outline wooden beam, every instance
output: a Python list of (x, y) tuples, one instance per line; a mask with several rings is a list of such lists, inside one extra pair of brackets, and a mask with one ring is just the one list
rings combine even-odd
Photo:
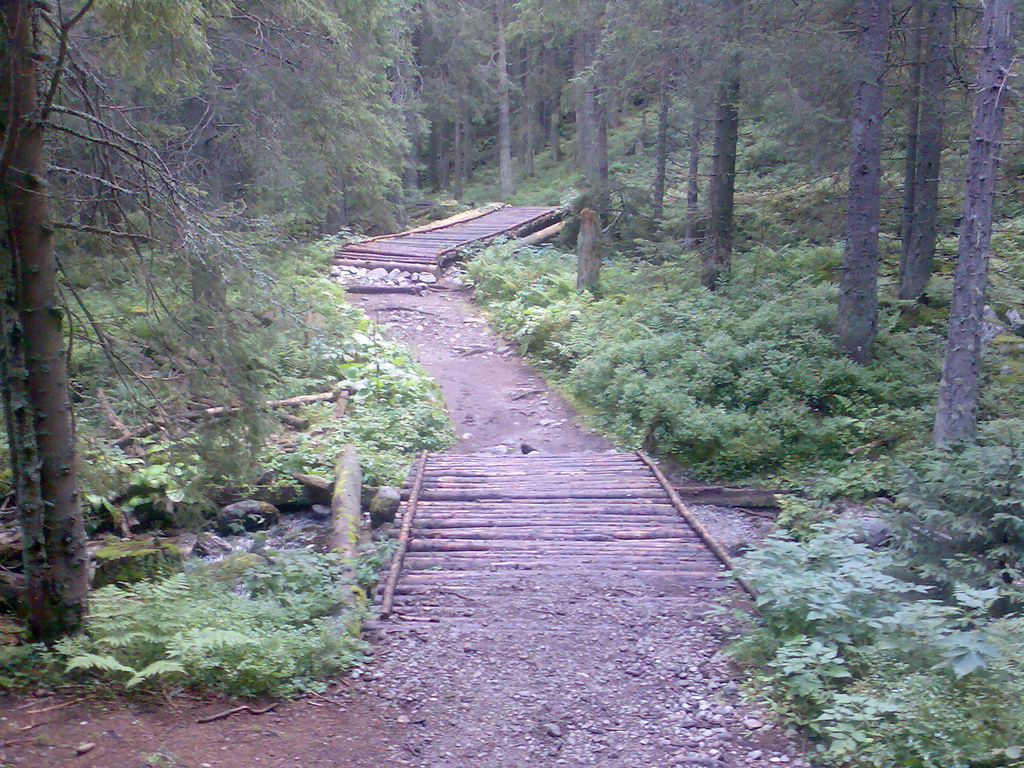
[(412, 526), (423, 482), (423, 477), (428, 455), (427, 451), (423, 451), (420, 456), (410, 498), (406, 504), (397, 548), (392, 560), (383, 595), (381, 617), (386, 618), (390, 616), (393, 610), (395, 591), (408, 547), (411, 536)]

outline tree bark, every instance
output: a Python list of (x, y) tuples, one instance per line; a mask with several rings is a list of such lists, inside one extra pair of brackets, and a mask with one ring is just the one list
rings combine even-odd
[(734, 200), (739, 123), (738, 104), (740, 89), (740, 67), (741, 63), (739, 43), (743, 10), (743, 0), (723, 0), (724, 29), (723, 40), (732, 51), (724, 54), (723, 69), (720, 77), (715, 114), (715, 134), (713, 144), (712, 173), (710, 185), (710, 213), (707, 243), (702, 256), (702, 284), (711, 291), (730, 273), (734, 234)]
[(596, 34), (593, 29), (586, 29), (577, 33), (574, 48), (574, 74), (577, 81), (577, 119), (576, 134), (578, 158), (583, 169), (584, 187), (592, 194), (598, 193), (601, 182), (601, 163), (599, 153), (599, 111), (595, 68)]
[(655, 155), (655, 176), (653, 188), (653, 218), (659, 223), (663, 217), (668, 153), (669, 82), (669, 74), (667, 69), (663, 69), (659, 78), (659, 94), (657, 131)]
[(506, 198), (513, 194), (514, 188), (512, 173), (510, 105), (510, 89), (507, 58), (507, 45), (505, 37), (505, 14), (504, 0), (498, 0), (496, 12), (497, 45), (498, 93), (498, 138), (499, 160), (499, 184), (501, 197)]
[(464, 170), (464, 124), (462, 118), (462, 110), (460, 109), (459, 114), (454, 123), (454, 147), (453, 151), (454, 157), (453, 196), (457, 201), (463, 197)]
[(917, 167), (917, 149), (919, 125), (921, 78), (923, 63), (924, 33), (924, 17), (923, 12), (925, 0), (912, 0), (913, 6), (912, 26), (914, 37), (907, 102), (907, 125), (905, 147), (902, 216), (901, 223), (901, 252), (899, 274), (903, 275), (910, 246), (910, 236), (914, 207), (915, 184)]
[(919, 299), (924, 292), (931, 274), (936, 238), (940, 169), (945, 113), (945, 95), (947, 87), (947, 65), (953, 13), (952, 0), (933, 0), (929, 17), (927, 55), (921, 74), (919, 132), (916, 149), (916, 168), (914, 176), (913, 211), (905, 249), (905, 258), (901, 260), (899, 295), (901, 299)]
[(979, 67), (975, 88), (974, 108), (966, 169), (966, 185), (945, 355), (933, 435), (934, 444), (941, 445), (972, 438), (975, 434), (979, 387), (978, 379), (981, 355), (981, 328), (987, 283), (987, 272), (992, 225), (992, 210), (1006, 102), (1008, 98), (1013, 56), (1013, 0), (986, 0), (979, 35)]
[(577, 291), (594, 290), (599, 284), (601, 256), (599, 244), (600, 229), (599, 222), (599, 217), (596, 211), (590, 208), (583, 208), (580, 213), (580, 224), (577, 245), (578, 262), (577, 283)]
[(698, 104), (694, 101), (691, 123), (687, 185), (687, 217), (684, 244), (685, 248), (693, 248), (696, 241), (696, 230), (698, 215), (699, 178), (700, 150), (702, 127), (703, 122)]
[(882, 125), (883, 109), (883, 80), (890, 25), (891, 0), (861, 0), (858, 21), (856, 60), (860, 63), (859, 82), (854, 99), (851, 123), (849, 180), (846, 237), (840, 281), (836, 325), (837, 346), (849, 357), (859, 363), (865, 363), (871, 358), (877, 330), (877, 274), (880, 202)]
[(0, 165), (0, 185), (7, 227), (3, 252), (3, 337), (2, 354), (3, 394), (17, 504), (21, 515), (29, 624), (35, 639), (50, 640), (78, 629), (86, 613), (88, 585), (84, 524), (77, 492), (75, 442), (62, 323), (64, 312), (58, 301), (57, 267), (53, 249), (46, 174), (44, 119), (37, 62), (43, 59), (37, 38), (41, 6), (31, 0), (0, 0), (0, 25), (4, 39), (1, 88), (7, 112), (6, 140)]

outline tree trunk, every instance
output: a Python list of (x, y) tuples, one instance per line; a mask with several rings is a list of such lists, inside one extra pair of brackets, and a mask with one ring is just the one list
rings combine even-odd
[(659, 223), (663, 217), (668, 153), (669, 83), (669, 75), (667, 70), (662, 70), (659, 80), (659, 93), (658, 118), (655, 157), (655, 176), (653, 188), (653, 218)]
[(712, 291), (730, 273), (734, 233), (734, 200), (739, 123), (738, 104), (740, 89), (740, 54), (739, 41), (742, 22), (743, 0), (723, 0), (724, 29), (723, 40), (732, 51), (724, 55), (723, 70), (720, 77), (715, 114), (715, 134), (713, 144), (712, 173), (710, 185), (710, 213), (707, 243), (702, 258), (702, 284)]
[(408, 142), (408, 149), (405, 155), (405, 161), (403, 167), (403, 186), (406, 193), (414, 192), (419, 189), (419, 179), (418, 162), (420, 147), (420, 138), (416, 126), (415, 112), (410, 108), (405, 110), (404, 117)]
[(453, 151), (454, 161), (453, 196), (457, 201), (463, 197), (464, 169), (464, 124), (462, 118), (462, 111), (460, 108), (458, 116), (454, 123), (454, 147)]
[(438, 140), (436, 161), (437, 163), (437, 172), (440, 188), (446, 190), (450, 189), (451, 173), (451, 157), (449, 127), (452, 121), (445, 120), (438, 123), (438, 132), (437, 136)]
[(64, 312), (58, 301), (58, 285), (47, 194), (43, 106), (39, 100), (38, 61), (43, 59), (36, 36), (42, 6), (30, 0), (0, 0), (0, 25), (4, 39), (1, 87), (9, 121), (0, 172), (0, 185), (7, 225), (3, 254), (3, 352), (2, 356), (3, 392), (16, 498), (21, 516), (29, 623), (35, 639), (50, 640), (77, 629), (86, 614), (88, 583), (84, 525), (76, 485), (74, 430), (62, 322)]
[(594, 30), (584, 30), (577, 33), (574, 48), (574, 74), (577, 81), (577, 115), (576, 138), (578, 158), (583, 170), (584, 186), (592, 195), (600, 188), (601, 166), (599, 155), (598, 103), (597, 99), (596, 74), (593, 67), (596, 44)]
[(881, 158), (883, 103), (883, 80), (890, 23), (891, 0), (861, 0), (858, 21), (856, 60), (860, 63), (859, 82), (854, 99), (851, 119), (849, 185), (847, 208), (847, 232), (840, 280), (836, 327), (837, 346), (857, 363), (866, 363), (871, 357), (877, 329), (877, 273), (880, 208)]
[(346, 183), (344, 177), (339, 175), (335, 181), (333, 201), (328, 206), (324, 222), (323, 233), (330, 235), (336, 234), (349, 223), (348, 207), (346, 197)]
[(904, 299), (918, 299), (923, 293), (931, 275), (936, 236), (941, 158), (945, 112), (945, 94), (947, 87), (947, 63), (953, 11), (952, 0), (933, 0), (929, 20), (927, 55), (921, 75), (921, 98), (917, 147), (916, 168), (914, 176), (913, 212), (900, 275), (899, 298)]
[(577, 291), (594, 290), (599, 284), (601, 256), (599, 242), (600, 231), (599, 217), (596, 211), (590, 208), (583, 208), (580, 213), (580, 224), (577, 245), (578, 262), (577, 285)]
[(694, 101), (691, 123), (687, 186), (687, 220), (684, 247), (693, 248), (696, 242), (696, 229), (698, 214), (700, 146), (702, 130), (702, 120), (698, 103)]
[(562, 161), (562, 156), (560, 142), (560, 116), (557, 103), (550, 116), (549, 135), (549, 141), (552, 160), (557, 163)]
[(498, 86), (498, 137), (499, 159), (499, 179), (500, 195), (505, 199), (514, 193), (511, 153), (510, 94), (510, 89), (507, 60), (507, 47), (505, 35), (504, 0), (498, 0), (496, 13)]
[(899, 271), (902, 280), (910, 244), (910, 236), (914, 207), (915, 184), (917, 167), (917, 149), (919, 125), (921, 76), (923, 65), (924, 27), (923, 9), (925, 0), (913, 0), (913, 18), (912, 25), (914, 37), (909, 87), (907, 97), (907, 125), (905, 147), (902, 216), (901, 225), (901, 253)]
[(428, 182), (432, 191), (439, 191), (441, 188), (440, 165), (441, 164), (440, 157), (441, 156), (439, 123), (431, 120), (428, 141), (428, 158), (426, 163), (427, 169)]
[(981, 354), (981, 325), (985, 301), (994, 193), (1006, 102), (1009, 96), (1013, 53), (1013, 0), (987, 0), (984, 6), (978, 45), (980, 53), (966, 172), (966, 185), (944, 363), (933, 436), (936, 446), (972, 438), (975, 432), (979, 389), (978, 378)]

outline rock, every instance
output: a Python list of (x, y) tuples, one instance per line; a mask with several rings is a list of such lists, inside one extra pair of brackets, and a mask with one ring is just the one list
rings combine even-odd
[(369, 505), (370, 518), (371, 526), (376, 527), (394, 521), (396, 517), (401, 501), (401, 494), (398, 489), (387, 486), (382, 486), (375, 493)]
[(111, 537), (102, 543), (92, 556), (94, 567), (92, 582), (94, 589), (113, 584), (126, 584), (163, 578), (171, 575), (181, 569), (183, 557), (180, 549), (172, 540), (155, 538), (122, 540)]
[(1008, 327), (1002, 323), (992, 307), (985, 305), (980, 330), (981, 340), (983, 345), (987, 345), (996, 337), (1008, 331)]
[(1007, 311), (1006, 316), (1007, 321), (1012, 329), (1019, 334), (1024, 332), (1024, 318), (1016, 308), (1012, 308)]
[(840, 521), (846, 529), (851, 540), (855, 542), (865, 544), (873, 548), (879, 547), (888, 540), (892, 532), (891, 527), (881, 518), (859, 509), (853, 512), (847, 511), (840, 516)]
[(217, 531), (223, 535), (241, 533), (241, 530), (250, 531), (265, 530), (278, 522), (280, 515), (276, 506), (267, 502), (250, 499), (231, 504), (220, 509), (217, 514)]
[(394, 281), (397, 281), (403, 273), (400, 269), (396, 268), (392, 268), (387, 274), (387, 278)]
[(437, 278), (434, 274), (430, 273), (420, 273), (420, 282), (432, 284), (437, 282)]
[(454, 287), (460, 287), (464, 286), (464, 282), (460, 277), (455, 277), (450, 280), (450, 284)]
[(368, 271), (365, 275), (366, 279), (372, 282), (379, 282), (388, 278), (388, 271), (383, 268), (375, 268)]
[(546, 735), (555, 738), (561, 738), (563, 734), (562, 729), (557, 724), (552, 723), (545, 725), (545, 731)]
[(227, 585), (231, 585), (237, 583), (241, 576), (252, 570), (264, 566), (268, 560), (260, 554), (249, 552), (238, 552), (218, 561), (202, 563), (195, 571), (215, 581)]
[(314, 504), (311, 508), (311, 514), (315, 517), (322, 519), (326, 519), (331, 517), (331, 510), (329, 506), (320, 504)]
[(198, 534), (185, 532), (175, 536), (171, 541), (179, 550), (183, 558), (190, 557), (194, 552), (198, 539)]
[(213, 533), (203, 532), (198, 535), (197, 540), (194, 546), (194, 554), (203, 557), (214, 557), (227, 555), (232, 552), (232, 546), (226, 541)]
[(537, 449), (527, 443), (523, 443), (520, 445), (520, 449), (523, 455), (524, 454), (539, 453), (538, 449)]
[(755, 730), (759, 729), (763, 727), (763, 722), (756, 718), (752, 717), (748, 717), (743, 719), (743, 725), (751, 730)]

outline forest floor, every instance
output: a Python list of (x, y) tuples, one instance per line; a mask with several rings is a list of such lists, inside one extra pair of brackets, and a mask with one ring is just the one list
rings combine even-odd
[[(240, 713), (206, 724), (196, 720), (239, 705), (231, 700), (84, 701), (54, 708), (75, 698), (0, 699), (0, 768), (57, 768), (335, 768), (651, 768), (807, 766), (798, 738), (740, 695), (737, 670), (720, 652), (728, 638), (709, 602), (672, 585), (627, 576), (612, 583), (591, 577), (553, 583), (524, 572), (511, 574), (508, 592), (487, 606), (487, 622), (443, 622), (420, 626), (380, 623), (372, 628), (373, 648), (364, 669), (332, 684), (327, 693), (284, 704), (265, 714)], [(462, 292), (440, 290), (421, 296), (364, 296), (357, 300), (388, 336), (409, 344), (443, 390), (459, 439), (456, 452), (520, 453), (523, 443), (542, 452), (603, 452), (611, 449), (609, 442), (580, 425), (571, 406), (539, 377), (504, 340), (494, 336)], [(705, 506), (695, 510), (726, 544), (763, 536), (764, 522), (733, 510)]]

